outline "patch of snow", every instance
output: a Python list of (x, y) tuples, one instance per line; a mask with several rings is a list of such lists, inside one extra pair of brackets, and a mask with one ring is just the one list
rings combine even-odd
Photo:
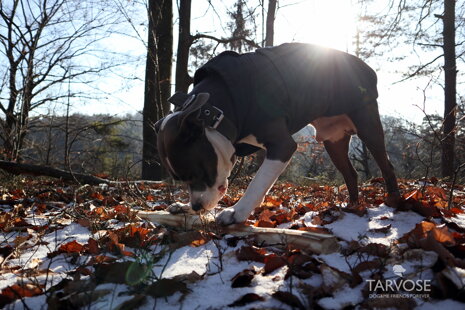
[(19, 300), (17, 300), (11, 304), (7, 305), (6, 309), (10, 310), (31, 309), (46, 309), (47, 302), (46, 301), (47, 296), (45, 294), (41, 295), (28, 298), (23, 298), (23, 301)]
[(55, 244), (59, 247), (62, 243), (66, 243), (75, 240), (82, 244), (86, 244), (91, 234), (88, 228), (82, 226), (76, 223), (73, 223), (67, 226), (62, 229), (51, 233), (44, 236), (44, 241), (48, 242), (52, 244)]
[(318, 225), (313, 224), (312, 221), (313, 217), (319, 214), (319, 213), (314, 211), (310, 211), (306, 213), (305, 214), (303, 217), (303, 221), (305, 225), (305, 226), (310, 227), (317, 227)]
[(349, 269), (350, 260), (348, 265), (348, 263), (345, 258), (341, 253), (333, 253), (329, 254), (322, 254), (318, 255), (318, 259), (319, 258), (325, 262), (328, 266), (335, 268), (341, 271), (350, 273), (350, 267)]
[[(375, 208), (369, 208), (366, 216), (361, 217), (347, 212), (343, 218), (325, 226), (327, 228), (332, 230), (333, 234), (342, 239), (347, 241), (364, 239), (369, 243), (378, 243), (388, 245), (393, 241), (401, 237), (406, 233), (412, 230), (417, 223), (421, 222), (424, 218), (416, 213), (412, 212), (402, 212), (394, 213), (393, 209), (383, 204)], [(387, 226), (392, 225), (387, 234), (382, 233), (372, 232), (370, 230)]]
[(363, 301), (363, 297), (361, 291), (365, 283), (363, 283), (356, 287), (352, 288), (346, 285), (339, 290), (333, 293), (333, 297), (326, 297), (319, 300), (318, 303), (322, 308), (327, 309), (342, 309), (346, 307), (351, 305), (355, 305)]
[[(267, 275), (257, 274), (254, 278), (249, 287), (231, 288), (231, 279), (238, 273), (245, 269), (262, 267), (264, 264), (253, 262), (245, 262), (239, 261), (232, 255), (223, 255), (223, 269), (219, 272), (209, 273), (212, 271), (218, 271), (219, 262), (215, 246), (210, 243), (199, 248), (195, 248), (185, 247), (177, 250), (172, 256), (171, 260), (173, 263), (168, 262), (167, 268), (163, 274), (164, 277), (171, 277), (176, 275), (189, 273), (195, 270), (199, 275), (208, 272), (204, 279), (187, 286), (191, 291), (185, 301), (180, 301), (181, 294), (179, 293), (164, 299), (161, 298), (156, 301), (157, 308), (169, 310), (174, 309), (205, 309), (207, 306), (213, 309), (225, 309), (229, 305), (248, 293), (254, 293), (266, 299), (256, 304), (262, 308), (273, 307), (277, 307), (281, 309), (291, 309), (289, 307), (272, 298), (271, 295), (282, 287), (285, 283), (284, 278), (287, 271), (287, 267), (283, 267), (272, 273)], [(254, 306), (254, 302), (243, 307), (237, 307), (234, 309), (248, 309)], [(140, 309), (153, 309), (153, 303), (148, 303)], [(212, 266), (217, 266), (214, 270), (208, 270)]]
[(448, 221), (456, 223), (459, 226), (465, 229), (465, 214), (457, 214), (455, 217), (447, 218)]
[(445, 300), (434, 302), (426, 302), (423, 304), (415, 308), (417, 310), (435, 310), (439, 309), (456, 310), (461, 310), (465, 309), (465, 303), (463, 303), (453, 300), (447, 299), (449, 300)]

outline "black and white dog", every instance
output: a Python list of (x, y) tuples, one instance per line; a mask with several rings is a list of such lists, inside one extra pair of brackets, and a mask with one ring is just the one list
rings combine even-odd
[(384, 136), (377, 105), (377, 74), (366, 64), (356, 57), (342, 52), (306, 44), (290, 43), (275, 47), (259, 49), (254, 52), (240, 55), (234, 52), (224, 52), (211, 60), (195, 72), (193, 90), (188, 94), (176, 94), (169, 100), (177, 107), (175, 111), (156, 123), (158, 152), (161, 160), (173, 177), (188, 184), (190, 195), (190, 207), (195, 211), (212, 210), (228, 189), (228, 177), (232, 171), (236, 156), (244, 156), (261, 149), (266, 149), (266, 158), (248, 187), (244, 195), (233, 207), (225, 209), (218, 215), (217, 220), (222, 225), (244, 222), (253, 210), (260, 205), (268, 191), (288, 164), (297, 146), (291, 135), (310, 123), (317, 131), (316, 140), (322, 141), (334, 164), (344, 177), (350, 196), (350, 203), (356, 204), (358, 200), (357, 175), (347, 156), (351, 135), (357, 134), (370, 150), (380, 169), (385, 180), (388, 193), (386, 203), (396, 208), (400, 196), (394, 171), (385, 151)]

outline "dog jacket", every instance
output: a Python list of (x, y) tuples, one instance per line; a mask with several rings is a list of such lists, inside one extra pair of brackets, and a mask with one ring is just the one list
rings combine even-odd
[(262, 48), (250, 53), (240, 54), (230, 51), (224, 52), (213, 58), (195, 72), (194, 79), (194, 85), (198, 83), (207, 77), (214, 76), (221, 78), (225, 83), (236, 107), (242, 107), (236, 110), (236, 119), (242, 120), (244, 124), (238, 124), (243, 137), (247, 135), (247, 124), (251, 124), (248, 118), (270, 120), (280, 117), (286, 118), (289, 131), (293, 133), (299, 130), (318, 117), (350, 113), (366, 104), (375, 103), (378, 95), (376, 86), (377, 82), (376, 73), (365, 63), (355, 56), (339, 51), (302, 43), (287, 43), (276, 47)]

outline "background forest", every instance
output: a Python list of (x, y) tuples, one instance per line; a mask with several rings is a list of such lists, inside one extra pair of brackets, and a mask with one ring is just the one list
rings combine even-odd
[[(325, 7), (321, 1), (221, 1), (183, 0), (175, 1), (69, 0), (37, 1), (8, 0), (0, 3), (0, 111), (1, 160), (47, 166), (116, 178), (160, 179), (164, 176), (156, 158), (153, 124), (170, 111), (166, 99), (175, 91), (187, 91), (191, 85), (193, 72), (210, 58), (226, 49), (245, 52), (261, 47), (297, 40), (317, 41), (319, 32), (323, 44), (333, 45), (358, 56), (374, 67), (382, 78), (390, 74), (390, 85), (381, 83), (380, 88), (386, 88), (380, 104), (386, 136), (387, 150), (401, 178), (443, 177), (463, 181), (465, 177), (465, 152), (463, 74), (465, 43), (465, 1), (395, 0), (386, 1), (366, 0), (347, 0), (333, 1), (334, 7), (319, 21), (328, 32), (315, 28), (289, 30), (289, 20), (312, 19)], [(298, 133), (299, 148), (286, 175), (292, 181), (315, 180), (337, 183), (342, 180), (328, 159), (323, 147), (314, 141), (312, 130), (307, 128)], [(363, 180), (379, 175), (374, 163), (362, 142), (354, 138), (351, 149), (351, 159)], [(245, 173), (254, 171), (258, 158), (246, 158)], [(406, 92), (404, 97), (389, 96), (392, 85)], [(308, 8), (315, 10), (292, 15), (292, 8)], [(402, 106), (415, 107), (414, 112), (402, 114)], [(348, 22), (341, 19), (340, 9), (346, 10)], [(344, 32), (344, 37), (335, 42), (337, 32)], [(101, 105), (113, 113), (100, 113)], [(417, 97), (410, 97), (414, 88)]]

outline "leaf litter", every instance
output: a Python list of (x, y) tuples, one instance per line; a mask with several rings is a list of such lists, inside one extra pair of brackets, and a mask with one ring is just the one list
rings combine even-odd
[[(98, 186), (77, 187), (58, 181), (24, 179), (19, 188), (2, 188), (2, 202), (0, 206), (0, 307), (7, 309), (79, 309), (180, 309), (225, 309), (273, 308), (282, 309), (401, 308), (434, 309), (438, 307), (462, 310), (465, 306), (465, 192), (463, 186), (456, 186), (450, 209), (447, 184), (407, 181), (401, 183), (405, 199), (401, 212), (384, 205), (382, 181), (375, 179), (361, 187), (361, 204), (356, 208), (346, 208), (344, 187), (311, 185), (306, 187), (285, 183), (275, 185), (260, 208), (249, 217), (247, 224), (260, 227), (285, 228), (335, 235), (339, 240), (341, 251), (330, 254), (305, 253), (289, 244), (286, 248), (265, 247), (249, 239), (222, 235), (214, 231), (186, 231), (143, 221), (137, 215), (137, 210), (163, 210), (175, 202), (188, 203), (188, 196), (181, 189), (164, 183), (128, 184), (116, 187)], [(244, 184), (232, 188), (229, 194), (219, 203), (223, 206), (231, 206), (240, 198), (245, 188)], [(390, 289), (398, 287), (396, 298), (382, 298), (383, 283), (390, 283)], [(406, 284), (426, 282), (430, 285), (426, 294), (417, 287), (414, 295)]]

